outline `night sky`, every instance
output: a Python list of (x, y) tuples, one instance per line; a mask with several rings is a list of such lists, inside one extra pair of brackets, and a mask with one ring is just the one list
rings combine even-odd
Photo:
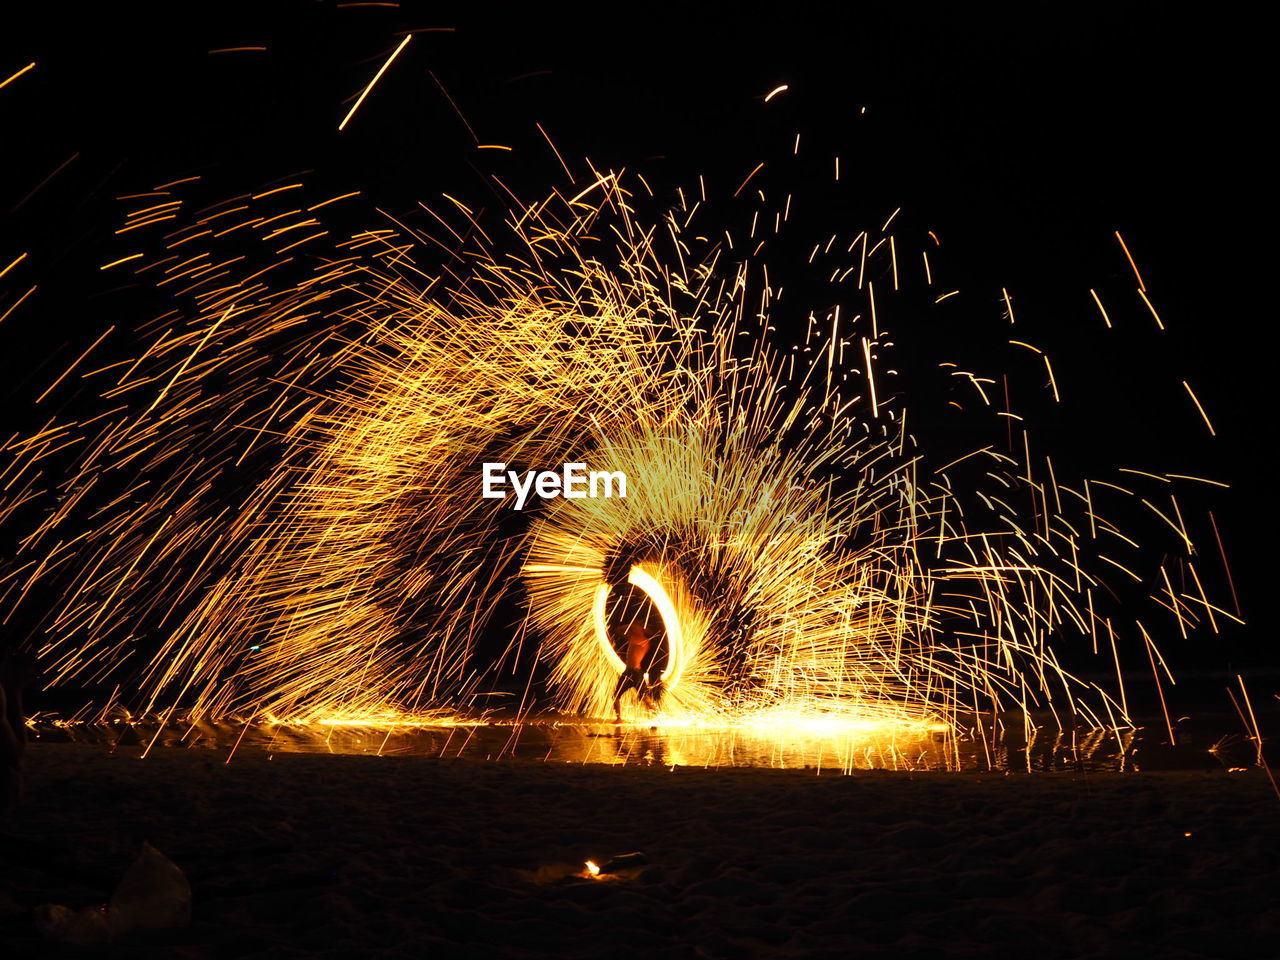
[[(33, 283), (40, 290), (0, 326), (0, 367), (6, 436), (48, 418), (31, 400), (109, 323), (129, 323), (134, 295), (96, 268), (130, 249), (111, 233), (121, 219), (116, 196), (200, 173), (213, 200), (304, 173), (316, 194), (361, 189), (372, 207), (400, 213), (448, 192), (479, 208), (499, 203), (489, 173), (531, 200), (564, 181), (537, 122), (569, 161), (636, 170), (668, 198), (702, 174), (713, 191), (730, 192), (762, 160), (764, 189), (796, 193), (793, 232), (806, 241), (877, 226), (899, 206), (903, 231), (938, 232), (940, 268), (967, 299), (931, 345), (997, 372), (1012, 363), (998, 301), (1001, 286), (1015, 296), (1020, 336), (1049, 350), (1067, 401), (1058, 407), (1027, 400), (1041, 443), (1065, 469), (1096, 472), (1119, 465), (1213, 477), (1233, 487), (1189, 506), (1216, 511), (1250, 628), (1197, 648), (1172, 642), (1164, 648), (1182, 668), (1222, 670), (1276, 663), (1266, 620), (1275, 501), (1262, 473), (1272, 438), (1273, 358), (1263, 341), (1274, 311), (1267, 293), (1269, 119), (1258, 25), (1166, 4), (1022, 5), (1015, 11), (909, 4), (468, 5), (299, 2), (53, 5), (7, 18), (0, 36), (0, 80), (34, 60), (38, 67), (0, 91), (0, 268), (25, 250), (29, 261), (0, 283), (0, 314)], [(419, 32), (342, 134), (337, 123), (407, 29)], [(1113, 230), (1123, 233), (1169, 332), (1158, 335), (1140, 302)], [(1180, 385), (1192, 383), (1219, 432), (1211, 439)], [(1088, 289), (1106, 296), (1118, 329), (1105, 333)], [(776, 322), (804, 324), (803, 298), (796, 294)], [(834, 155), (842, 156), (843, 191), (827, 197)], [(802, 134), (802, 160), (788, 160), (795, 132)], [(208, 53), (239, 46), (266, 46), (267, 52)], [(791, 88), (766, 105), (762, 98), (781, 83)], [(476, 149), (477, 143), (511, 145), (511, 153)], [(1215, 569), (1216, 548), (1206, 542), (1204, 565)]]

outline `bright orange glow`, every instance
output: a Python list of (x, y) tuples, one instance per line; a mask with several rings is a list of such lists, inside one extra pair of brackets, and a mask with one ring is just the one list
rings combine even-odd
[[(1195, 539), (1171, 490), (1190, 476), (1144, 471), (1073, 478), (1032, 442), (1030, 410), (1014, 408), (1003, 374), (930, 361), (951, 418), (979, 411), (955, 437), (978, 440), (944, 453), (922, 443), (898, 374), (893, 333), (935, 299), (950, 316), (959, 291), (930, 284), (926, 234), (911, 239), (896, 215), (802, 245), (824, 305), (785, 330), (763, 250), (785, 223), (791, 195), (772, 189), (760, 162), (724, 202), (747, 209), (741, 232), (724, 230), (705, 182), (690, 183), (668, 211), (637, 213), (654, 193), (642, 179), (594, 169), (529, 205), (515, 200), (502, 216), (448, 196), (409, 226), (389, 216), (351, 234), (324, 218), (348, 192), (311, 199), (294, 181), (209, 206), (186, 203), (177, 182), (127, 196), (127, 255), (106, 264), (182, 304), (127, 331), (98, 326), (40, 398), (75, 390), (92, 407), (6, 441), (0, 467), (0, 523), (24, 523), (19, 554), (0, 574), (2, 617), (34, 597), (51, 598), (39, 617), (52, 683), (135, 688), (132, 716), (223, 717), (335, 727), (475, 724), (462, 714), (527, 701), (488, 699), (498, 669), (536, 661), (550, 707), (565, 715), (608, 717), (622, 661), (608, 639), (609, 580), (619, 571), (660, 613), (667, 644), (663, 700), (646, 722), (674, 729), (772, 730), (820, 739), (869, 731), (948, 732), (958, 718), (1048, 709), (1112, 729), (1128, 724), (1124, 658), (1164, 665), (1154, 637), (1186, 637), (1227, 617), (1190, 561)], [(481, 497), (478, 465), (492, 460), (543, 466), (579, 460), (630, 479), (626, 498), (550, 500), (517, 517)], [(1069, 382), (1037, 346), (1012, 340), (1035, 388), (1056, 401)], [(1062, 643), (1099, 656), (1106, 688), (1063, 667)], [(1148, 592), (1160, 625), (1110, 601), (1115, 584)], [(409, 41), (407, 34), (347, 113), (346, 124)], [(492, 619), (510, 601), (525, 605), (513, 630)], [(1137, 512), (1156, 543), (1109, 515)], [(1015, 320), (1004, 288), (998, 323)], [(131, 337), (106, 360), (96, 350)]]

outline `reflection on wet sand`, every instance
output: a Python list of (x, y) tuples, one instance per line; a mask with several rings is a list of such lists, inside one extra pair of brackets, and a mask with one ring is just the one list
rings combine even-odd
[(802, 768), (838, 772), (875, 769), (904, 771), (1011, 770), (1123, 770), (1137, 731), (1094, 728), (1069, 731), (1016, 723), (992, 730), (979, 723), (967, 728), (836, 729), (623, 725), (559, 718), (517, 721), (457, 721), (428, 726), (363, 727), (346, 725), (218, 724), (203, 722), (159, 727), (155, 724), (125, 722), (36, 726), (36, 737), (108, 745), (151, 744), (156, 747), (243, 751), (389, 755), (623, 765)]

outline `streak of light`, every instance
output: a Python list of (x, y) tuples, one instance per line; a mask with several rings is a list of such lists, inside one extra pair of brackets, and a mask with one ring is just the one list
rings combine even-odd
[(374, 76), (359, 96), (356, 101), (338, 126), (340, 132), (344, 129), (379, 80), (412, 39), (412, 34), (405, 36)]

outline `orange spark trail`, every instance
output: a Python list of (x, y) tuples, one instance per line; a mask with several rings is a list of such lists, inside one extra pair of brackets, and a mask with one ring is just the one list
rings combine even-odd
[(347, 125), (373, 88), (398, 56), (408, 44), (412, 38), (413, 34), (407, 34), (378, 71), (360, 95), (350, 110), (340, 123), (337, 129), (341, 132)]
[(1200, 414), (1211, 436), (1216, 436), (1216, 432), (1203, 406), (1187, 381), (1183, 380), (1182, 384), (1186, 390)]
[(6, 79), (0, 82), (0, 89), (4, 88), (31, 70), (35, 68), (37, 62), (33, 61)]

